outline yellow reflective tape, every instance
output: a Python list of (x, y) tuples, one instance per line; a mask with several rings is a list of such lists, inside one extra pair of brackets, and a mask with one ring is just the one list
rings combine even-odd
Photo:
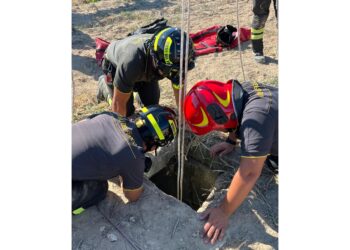
[(110, 106), (112, 105), (112, 99), (110, 98), (109, 97), (107, 101)]
[(251, 36), (251, 40), (255, 40), (262, 39), (263, 38), (263, 34), (257, 35), (252, 34)]
[(139, 119), (135, 121), (136, 127), (139, 128), (143, 126), (144, 124), (144, 120), (140, 119)]
[(160, 128), (153, 115), (152, 114), (148, 114), (147, 117), (151, 123), (157, 134), (160, 140), (164, 140), (165, 138)]
[(176, 126), (173, 120), (168, 120), (168, 121), (173, 132), (174, 138), (177, 134), (177, 131)]
[[(156, 133), (158, 136), (160, 140), (164, 140), (165, 139), (164, 135), (161, 130), (153, 115), (152, 114), (148, 114), (147, 117), (154, 129), (155, 129)], [(147, 113), (148, 111), (149, 110), (145, 107), (141, 108), (142, 112)]]
[(193, 124), (193, 126), (200, 127), (204, 127), (208, 125), (208, 118), (205, 112), (202, 107), (200, 107), (202, 114), (203, 118), (202, 122), (201, 122), (197, 124)]
[(213, 93), (214, 95), (220, 103), (221, 104), (226, 108), (229, 104), (230, 102), (230, 96), (229, 91), (227, 91), (227, 95), (226, 99), (223, 99), (218, 96), (214, 91)]
[(169, 36), (166, 40), (166, 42), (164, 48), (164, 59), (166, 64), (172, 64), (172, 63), (170, 59), (170, 50), (172, 42), (172, 40)]
[(156, 35), (154, 45), (154, 51), (157, 51), (158, 46), (158, 42), (160, 37), (163, 33), (169, 29), (171, 28), (167, 28), (165, 29), (160, 32), (158, 32), (160, 33)]
[(251, 28), (251, 33), (263, 33), (264, 32), (264, 28), (258, 29)]
[(180, 84), (172, 84), (172, 86), (174, 89), (179, 90), (180, 88)]
[(82, 207), (81, 207), (77, 209), (72, 212), (74, 215), (78, 215), (85, 211), (86, 210)]

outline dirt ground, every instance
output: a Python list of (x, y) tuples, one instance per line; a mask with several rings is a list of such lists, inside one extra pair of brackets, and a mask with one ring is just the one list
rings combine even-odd
[[(95, 47), (94, 38), (100, 37), (108, 41), (124, 37), (130, 32), (161, 17), (168, 19), (170, 25), (181, 26), (181, 1), (167, 0), (142, 0), (120, 0), (116, 1), (110, 0), (104, 0), (94, 3), (83, 3), (87, 0), (73, 0), (72, 13), (72, 43), (73, 113), (73, 120), (76, 121), (93, 112), (108, 109), (108, 105), (104, 103), (97, 104), (96, 98), (97, 88), (97, 79), (102, 73), (95, 60)], [(242, 59), (246, 80), (266, 82), (278, 84), (277, 22), (272, 7), (265, 29), (264, 49), (265, 55), (269, 57), (266, 65), (256, 64), (253, 59), (250, 42), (242, 43)], [(188, 89), (198, 81), (206, 79), (225, 81), (234, 78), (240, 81), (244, 80), (240, 62), (240, 57), (237, 49), (233, 50), (210, 54), (198, 57), (196, 61), (196, 67), (188, 75)], [(204, 28), (219, 24), (230, 24), (237, 27), (236, 16), (236, 2), (231, 0), (218, 0), (214, 1), (192, 0), (190, 10), (190, 32), (196, 32)], [(251, 6), (251, 1), (245, 0), (239, 0), (239, 16), (240, 26), (250, 27), (252, 17)], [(171, 85), (166, 79), (161, 81), (161, 97), (160, 104), (175, 106)]]
[[(181, 26), (181, 1), (169, 0), (103, 0), (92, 3), (87, 0), (73, 0), (72, 11), (72, 85), (73, 99), (72, 120), (77, 121), (92, 113), (109, 109), (106, 103), (98, 104), (96, 99), (97, 87), (97, 79), (102, 73), (95, 60), (95, 47), (94, 38), (100, 37), (108, 41), (124, 37), (130, 32), (160, 17), (164, 17), (169, 20), (169, 24), (175, 26)], [(257, 186), (231, 219), (226, 244), (219, 249), (278, 249), (278, 243), (278, 182), (267, 173), (260, 178)], [(265, 27), (264, 43), (265, 47), (264, 52), (267, 57), (267, 64), (263, 65), (254, 62), (250, 42), (242, 43), (243, 66), (246, 80), (265, 82), (278, 85), (278, 38), (277, 23), (272, 6), (268, 20)], [(244, 81), (238, 49), (197, 57), (196, 66), (188, 75), (188, 89), (200, 80), (209, 79), (224, 81), (234, 78), (240, 81)], [(204, 28), (219, 24), (230, 24), (237, 27), (236, 16), (236, 2), (232, 0), (219, 0), (215, 1), (201, 0), (191, 0), (190, 32), (196, 32)], [(250, 27), (252, 16), (252, 2), (247, 0), (239, 0), (239, 16), (240, 26)], [(161, 89), (161, 97), (160, 104), (175, 106), (172, 89), (168, 80), (160, 81)], [(73, 241), (73, 249), (84, 249), (79, 242)], [(214, 195), (222, 194), (225, 190), (223, 185)], [(80, 222), (91, 226), (94, 222)], [(99, 249), (108, 249), (101, 244)], [(209, 147), (211, 141), (203, 143)], [(231, 176), (221, 177), (228, 180)], [(87, 247), (85, 249), (97, 249)]]

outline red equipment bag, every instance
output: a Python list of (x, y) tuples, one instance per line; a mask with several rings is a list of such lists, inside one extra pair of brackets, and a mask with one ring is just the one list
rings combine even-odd
[[(234, 48), (238, 45), (237, 32), (234, 32), (235, 28), (231, 26), (233, 28), (232, 33), (233, 38), (230, 44), (231, 45), (219, 43), (220, 39), (219, 40), (217, 36), (220, 31), (225, 27), (230, 25), (222, 26), (224, 25), (215, 25), (202, 30), (195, 33), (191, 33), (190, 36), (192, 39), (194, 44), (194, 48), (196, 56), (198, 56), (216, 52), (221, 52), (225, 48), (230, 49)], [(239, 32), (240, 36), (240, 42), (244, 42), (250, 40), (251, 34), (250, 28), (245, 27), (241, 27)]]
[(95, 40), (96, 46), (96, 52), (95, 54), (98, 65), (101, 67), (104, 56), (105, 51), (110, 43), (102, 39), (97, 37)]

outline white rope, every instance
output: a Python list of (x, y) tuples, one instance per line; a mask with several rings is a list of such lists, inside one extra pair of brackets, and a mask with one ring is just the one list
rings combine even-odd
[[(184, 147), (185, 125), (185, 120), (183, 117), (183, 106), (184, 98), (186, 93), (187, 81), (188, 62), (189, 44), (189, 32), (190, 0), (188, 0), (186, 5), (187, 9), (187, 21), (186, 30), (187, 34), (186, 38), (185, 61), (185, 71), (183, 68), (184, 48), (183, 44), (185, 27), (184, 23), (185, 17), (185, 7), (184, 0), (182, 0), (181, 33), (180, 59), (180, 70), (179, 75), (180, 73), (179, 80), (180, 84), (179, 97), (179, 127), (178, 150), (178, 164), (177, 187), (177, 198), (182, 201), (183, 187), (184, 160)], [(183, 86), (181, 87), (182, 82)]]
[(237, 34), (238, 44), (240, 59), (241, 67), (244, 81), (246, 81), (244, 69), (242, 55), (240, 39), (240, 33), (239, 16), (239, 7), (238, 0), (236, 0), (236, 14), (237, 30)]

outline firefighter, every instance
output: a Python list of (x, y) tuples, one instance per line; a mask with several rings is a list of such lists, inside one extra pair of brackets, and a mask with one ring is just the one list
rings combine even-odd
[[(252, 47), (254, 55), (254, 58), (256, 62), (264, 64), (266, 60), (263, 51), (263, 39), (265, 23), (266, 23), (269, 13), (270, 3), (271, 5), (271, 0), (253, 0), (253, 14), (254, 12), (252, 23), (251, 31), (251, 35)], [(277, 0), (273, 0), (273, 1), (276, 19), (277, 17)]]
[(87, 208), (95, 204), (104, 199), (108, 188), (107, 180), (117, 176), (122, 178), (122, 185), (125, 196), (129, 201), (136, 201), (142, 193), (143, 173), (149, 169), (152, 161), (143, 154), (154, 149), (159, 146), (164, 146), (168, 144), (173, 140), (177, 133), (177, 125), (175, 112), (169, 108), (154, 105), (147, 108), (145, 107), (139, 112), (128, 118), (122, 117), (113, 112), (104, 112), (90, 116), (89, 118), (73, 124), (72, 129), (72, 206), (73, 214), (79, 214)]
[[(141, 102), (146, 106), (159, 103), (160, 91), (158, 81), (164, 78), (168, 78), (172, 83), (176, 103), (178, 104), (179, 89), (180, 87), (179, 79), (180, 63), (181, 31), (179, 28), (167, 27), (154, 34), (141, 34), (133, 35), (121, 40), (113, 41), (107, 48), (102, 64), (102, 68), (105, 74), (99, 78), (99, 91), (97, 97), (98, 100), (107, 100), (111, 106), (113, 111), (123, 116), (129, 116), (134, 113), (135, 108), (133, 104), (134, 98), (132, 92), (138, 92)], [(191, 38), (189, 38), (188, 71), (195, 67), (193, 44)], [(184, 42), (188, 34), (184, 33)]]
[(241, 142), (241, 154), (239, 167), (233, 178), (225, 197), (219, 206), (206, 210), (200, 217), (205, 220), (204, 229), (205, 240), (214, 244), (217, 239), (223, 239), (229, 220), (229, 218), (241, 204), (252, 189), (261, 173), (265, 161), (269, 162), (274, 161), (269, 166), (277, 168), (278, 166), (278, 89), (274, 87), (255, 82), (245, 82), (241, 84), (236, 80), (231, 80), (226, 83), (210, 80), (200, 82), (193, 86), (186, 96), (184, 106), (185, 118), (190, 129), (197, 135), (203, 135), (214, 130), (229, 132), (229, 134), (226, 141), (213, 145), (210, 150), (211, 156), (223, 155), (233, 151), (237, 142), (237, 137)]

